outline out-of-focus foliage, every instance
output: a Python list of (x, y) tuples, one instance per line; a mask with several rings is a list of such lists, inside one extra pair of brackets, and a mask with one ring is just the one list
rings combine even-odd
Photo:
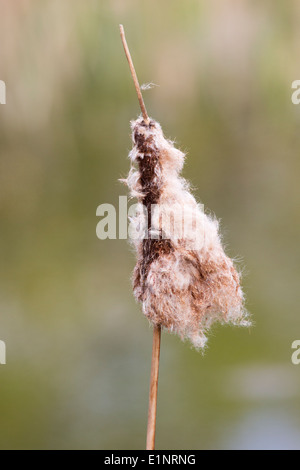
[(102, 203), (118, 204), (118, 197), (127, 191), (116, 181), (128, 171), (129, 121), (140, 112), (119, 36), (118, 23), (123, 23), (141, 83), (154, 82), (160, 86), (143, 93), (149, 114), (161, 122), (167, 136), (176, 139), (179, 146), (189, 153), (183, 175), (192, 181), (197, 197), (220, 218), (229, 254), (241, 260), (248, 306), (256, 325), (251, 331), (217, 327), (204, 357), (172, 335), (163, 335), (159, 392), (157, 448), (300, 448), (300, 369), (291, 364), (291, 342), (300, 337), (298, 286), (300, 271), (299, 108), (291, 104), (291, 82), (299, 78), (300, 2), (216, 0), (162, 1), (26, 0), (0, 2), (0, 79), (7, 83), (7, 105), (0, 105), (0, 307), (0, 337), (7, 345), (7, 366), (0, 366), (0, 445), (2, 449), (144, 448), (152, 333), (131, 295), (130, 277), (135, 257), (124, 240), (99, 241), (96, 237), (96, 207)]

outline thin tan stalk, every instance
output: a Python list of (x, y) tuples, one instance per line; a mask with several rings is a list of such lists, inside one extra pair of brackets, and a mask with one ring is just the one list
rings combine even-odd
[(153, 341), (152, 356), (151, 373), (150, 384), (149, 401), (148, 418), (147, 435), (146, 450), (154, 450), (155, 448), (156, 419), (157, 409), (157, 393), (158, 387), (159, 365), (160, 354), (161, 336), (161, 326), (154, 326), (153, 333)]
[[(149, 396), (148, 423), (147, 428), (147, 435), (146, 450), (154, 450), (155, 446), (156, 421), (157, 403), (158, 378), (159, 372), (160, 347), (161, 341), (161, 326), (154, 326), (153, 333), (152, 364), (151, 365), (150, 389)], [(123, 25), (120, 25), (120, 32), (125, 54), (127, 58), (134, 83), (143, 117), (146, 124), (149, 124), (149, 119), (143, 99), (140, 87), (129, 49), (126, 40)]]
[(126, 57), (128, 61), (131, 73), (136, 90), (140, 106), (145, 123), (147, 124), (149, 123), (149, 119), (144, 102), (141, 91), (139, 83), (135, 69), (133, 63), (126, 39), (123, 25), (120, 25), (120, 32), (123, 45)]

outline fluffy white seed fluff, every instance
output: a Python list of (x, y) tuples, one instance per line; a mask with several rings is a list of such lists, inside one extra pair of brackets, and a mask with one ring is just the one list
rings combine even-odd
[(215, 321), (243, 326), (250, 326), (250, 322), (243, 305), (243, 294), (240, 286), (239, 277), (231, 259), (225, 255), (220, 239), (218, 221), (204, 213), (203, 206), (198, 204), (190, 191), (186, 180), (179, 176), (186, 156), (164, 137), (161, 126), (153, 120), (146, 124), (141, 117), (131, 123), (134, 147), (129, 154), (132, 166), (126, 181), (133, 197), (138, 198), (138, 208), (135, 215), (131, 220), (131, 232), (140, 235), (132, 237), (137, 255), (137, 262), (133, 276), (133, 286), (136, 299), (141, 302), (145, 316), (154, 324), (159, 324), (171, 332), (179, 334), (182, 339), (188, 338), (196, 348), (204, 348), (207, 339), (206, 333)]

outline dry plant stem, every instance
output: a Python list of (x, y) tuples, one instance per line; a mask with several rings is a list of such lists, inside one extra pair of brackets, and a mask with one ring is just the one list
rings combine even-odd
[[(150, 384), (149, 403), (148, 416), (147, 437), (146, 450), (154, 450), (155, 446), (156, 417), (157, 403), (158, 378), (159, 372), (160, 345), (161, 343), (161, 326), (155, 325), (153, 331), (153, 345), (152, 354), (151, 373)], [(120, 33), (126, 57), (128, 61), (131, 73), (134, 83), (144, 121), (148, 126), (149, 122), (149, 119), (143, 99), (140, 87), (129, 49), (126, 40), (123, 25), (120, 25)]]
[(128, 61), (131, 73), (133, 79), (137, 94), (140, 106), (145, 123), (147, 124), (149, 123), (149, 119), (143, 99), (140, 87), (135, 69), (133, 63), (129, 49), (126, 40), (123, 25), (120, 25), (120, 32), (123, 45), (126, 57)]
[(151, 373), (150, 384), (149, 401), (148, 418), (147, 437), (146, 450), (155, 450), (155, 441), (156, 421), (157, 399), (158, 382), (159, 370), (160, 348), (161, 340), (161, 326), (154, 326), (153, 333), (153, 343), (152, 356)]

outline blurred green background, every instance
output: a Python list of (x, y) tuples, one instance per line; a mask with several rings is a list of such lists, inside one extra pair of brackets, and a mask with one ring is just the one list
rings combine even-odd
[(157, 449), (300, 449), (300, 366), (291, 365), (291, 343), (300, 337), (299, 306), (300, 251), (299, 188), (300, 107), (291, 104), (291, 82), (300, 78), (299, 56), (300, 32), (300, 5), (298, 1), (214, 0), (207, 1), (69, 0), (0, 0), (0, 79), (7, 83), (7, 104), (0, 106), (0, 260), (0, 339), (7, 343), (7, 365), (0, 367), (0, 449), (144, 449), (152, 339), (151, 330), (132, 296), (130, 277), (136, 259), (126, 240), (98, 240), (96, 236), (96, 207), (103, 203), (118, 204), (119, 195), (128, 194), (117, 179), (126, 175), (129, 169), (128, 152), (131, 147), (129, 121), (139, 114), (138, 104), (119, 36), (118, 23), (124, 23), (127, 38), (141, 83), (154, 82), (159, 86), (143, 93), (149, 114), (161, 122), (167, 137), (175, 138), (179, 147), (189, 153), (183, 175), (191, 181), (197, 198), (220, 218), (228, 254), (241, 260), (248, 308), (256, 324), (252, 330), (218, 327), (213, 330), (205, 356), (174, 336), (164, 333), (162, 343), (157, 430)]

